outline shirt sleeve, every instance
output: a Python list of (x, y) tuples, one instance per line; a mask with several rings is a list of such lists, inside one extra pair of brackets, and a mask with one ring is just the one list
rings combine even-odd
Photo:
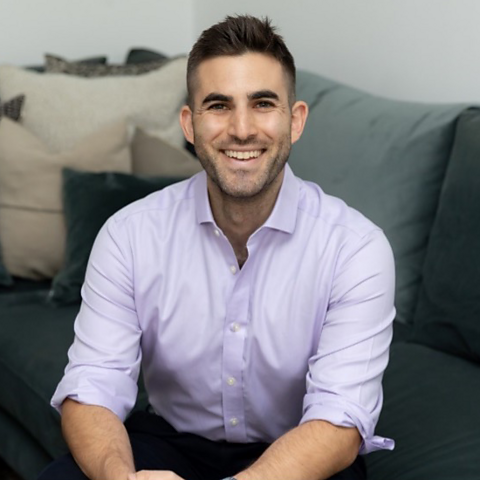
[(316, 354), (310, 358), (307, 376), (307, 391), (304, 399), (302, 423), (320, 418), (338, 426), (357, 427), (363, 439), (360, 450), (362, 454), (381, 449), (394, 449), (394, 443), (391, 439), (375, 436), (374, 431), (383, 404), (382, 379), (389, 357), (389, 348), (392, 337), (392, 323), (395, 315), (394, 300), (395, 279), (393, 254), (384, 233), (378, 230), (362, 238), (351, 248), (343, 248), (338, 260), (328, 309), (321, 334)]
[(94, 244), (90, 257), (82, 290), (82, 304), (74, 325), (75, 339), (68, 353), (69, 360), (65, 373), (54, 394), (50, 404), (60, 412), (62, 402), (68, 397), (80, 403), (105, 407), (112, 411), (123, 421), (135, 403), (137, 392), (137, 383), (141, 360), (140, 340), (141, 332), (136, 312), (133, 291), (132, 257), (126, 229), (120, 229), (113, 216), (101, 229)]

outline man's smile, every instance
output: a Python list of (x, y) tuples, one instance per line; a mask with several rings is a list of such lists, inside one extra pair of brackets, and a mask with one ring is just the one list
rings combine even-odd
[(239, 151), (237, 150), (224, 150), (223, 153), (230, 158), (236, 159), (239, 160), (247, 160), (257, 158), (262, 154), (264, 150)]

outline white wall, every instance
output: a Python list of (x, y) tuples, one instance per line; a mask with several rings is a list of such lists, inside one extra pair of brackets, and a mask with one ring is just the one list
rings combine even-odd
[(130, 46), (146, 46), (169, 54), (187, 53), (200, 31), (229, 14), (244, 13), (270, 16), (283, 34), (299, 66), (377, 94), (400, 99), (451, 102), (457, 101), (480, 102), (480, 29), (480, 0), (293, 0), (289, 3), (277, 0), (146, 0), (0, 0), (0, 63), (12, 63), (20, 65), (42, 63), (44, 53), (48, 52), (74, 59), (91, 55), (106, 54), (111, 62), (121, 62)]
[(43, 63), (43, 54), (47, 52), (64, 56), (69, 59), (74, 59), (92, 55), (106, 54), (111, 62), (122, 62), (129, 48), (135, 46), (148, 47), (172, 54), (188, 51), (194, 39), (194, 0), (176, 0), (172, 1), (158, 0), (0, 0), (0, 63), (10, 63), (20, 65)]
[(268, 15), (279, 28), (296, 59), (297, 67), (310, 69), (329, 77), (378, 94), (400, 99), (451, 102), (455, 101), (480, 102), (480, 0), (294, 0), (288, 3), (275, 0), (202, 0), (196, 3), (195, 22), (196, 34), (229, 13), (250, 13), (256, 15)]

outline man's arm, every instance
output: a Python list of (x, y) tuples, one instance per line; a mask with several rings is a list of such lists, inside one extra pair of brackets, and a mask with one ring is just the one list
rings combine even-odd
[(112, 412), (106, 408), (92, 405), (84, 405), (67, 398), (62, 405), (62, 428), (64, 437), (75, 460), (87, 477), (92, 480), (126, 480), (129, 474), (135, 473), (132, 451), (126, 430), (120, 419)]
[(319, 420), (314, 420), (300, 425), (283, 435), (274, 442), (255, 463), (245, 470), (234, 476), (239, 480), (277, 480), (281, 479), (296, 480), (322, 480), (328, 478), (352, 464), (358, 454), (361, 438), (356, 428), (337, 427), (327, 422)]

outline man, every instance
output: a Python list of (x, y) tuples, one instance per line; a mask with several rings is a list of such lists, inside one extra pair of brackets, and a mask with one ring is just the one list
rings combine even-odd
[[(382, 402), (381, 379), (387, 363), (392, 331), (394, 274), (391, 250), (380, 229), (339, 200), (324, 194), (319, 187), (296, 178), (286, 163), (292, 144), (300, 138), (307, 117), (308, 105), (295, 99), (295, 68), (292, 56), (267, 20), (245, 16), (229, 18), (205, 31), (190, 52), (187, 76), (189, 100), (179, 116), (186, 139), (193, 143), (205, 172), (134, 203), (111, 217), (98, 235), (89, 263), (69, 364), (52, 402), (62, 412), (62, 429), (73, 456), (58, 460), (44, 472), (40, 479), (146, 480), (216, 480), (234, 475), (237, 480), (272, 480), (355, 479), (366, 478), (361, 453), (394, 446), (392, 441), (373, 436)], [(151, 411), (135, 413), (122, 425), (135, 400), (141, 363)]]

